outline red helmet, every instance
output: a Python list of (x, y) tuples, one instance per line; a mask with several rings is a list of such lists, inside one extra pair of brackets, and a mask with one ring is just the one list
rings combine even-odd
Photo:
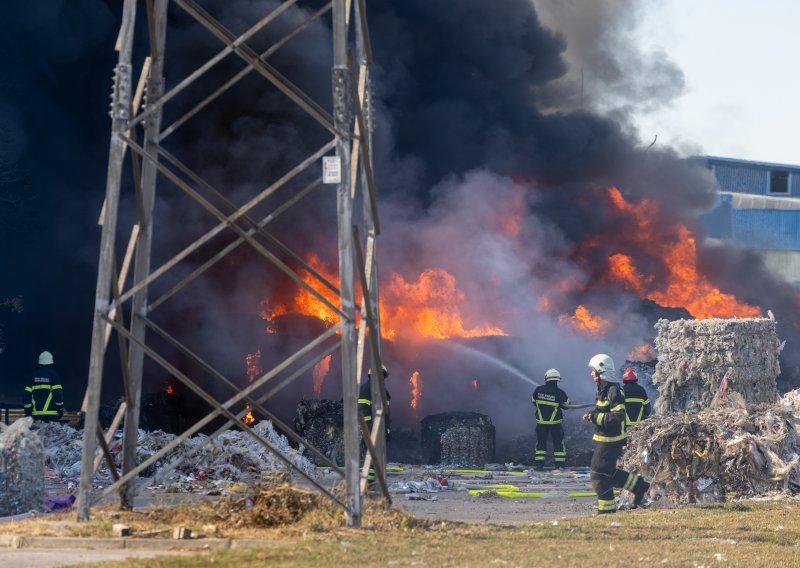
[(628, 381), (636, 381), (639, 379), (638, 378), (636, 374), (632, 368), (626, 368), (623, 373), (623, 381), (627, 382)]

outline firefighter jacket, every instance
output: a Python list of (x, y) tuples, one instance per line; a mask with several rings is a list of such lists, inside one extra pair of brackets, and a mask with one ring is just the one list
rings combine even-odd
[(565, 405), (570, 404), (570, 400), (567, 394), (557, 386), (557, 381), (554, 380), (550, 381), (546, 381), (544, 385), (538, 387), (534, 390), (531, 401), (536, 407), (536, 414), (537, 424), (560, 424), (563, 420), (563, 414), (562, 409)]
[(35, 419), (56, 420), (63, 414), (63, 394), (61, 382), (59, 375), (51, 365), (39, 365), (33, 375), (31, 384), (25, 387), (24, 408), (26, 416), (31, 416)]
[(626, 419), (625, 404), (623, 392), (619, 384), (615, 382), (610, 382), (600, 379), (597, 384), (597, 396), (595, 409), (591, 412), (591, 418), (596, 430), (592, 440), (602, 443), (607, 443), (623, 441), (626, 437)]
[[(371, 381), (367, 379), (361, 386), (359, 390), (358, 407), (360, 412), (369, 427), (371, 426), (372, 414), (371, 385)], [(390, 429), (391, 425), (390, 401), (391, 397), (387, 388), (386, 392), (387, 406), (384, 410), (385, 425), (386, 429), (386, 434), (389, 435), (391, 431)]]
[(646, 418), (651, 414), (651, 405), (645, 389), (634, 381), (624, 382), (623, 388), (627, 420), (627, 426), (640, 422)]

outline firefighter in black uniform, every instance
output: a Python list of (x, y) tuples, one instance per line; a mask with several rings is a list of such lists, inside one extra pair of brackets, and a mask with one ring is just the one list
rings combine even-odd
[(535, 469), (539, 471), (543, 470), (547, 453), (547, 440), (549, 436), (552, 440), (553, 452), (553, 459), (555, 467), (561, 467), (565, 465), (566, 455), (563, 426), (563, 408), (571, 402), (568, 395), (557, 386), (562, 377), (557, 369), (551, 368), (544, 374), (545, 384), (536, 388), (532, 396), (532, 402), (536, 408), (536, 424), (537, 442), (534, 463)]
[[(367, 374), (369, 380), (365, 381), (361, 386), (359, 390), (358, 406), (360, 414), (363, 416), (367, 426), (371, 427), (372, 414), (371, 368)], [(387, 406), (384, 410), (385, 428), (387, 443), (391, 434), (390, 394), (387, 388), (386, 390)], [(375, 482), (375, 470), (371, 467), (368, 472), (368, 482)], [(361, 461), (363, 462), (366, 452), (366, 446), (362, 440), (361, 449)], [(381, 368), (384, 381), (388, 378), (388, 370), (383, 364)]]
[(651, 405), (647, 394), (644, 388), (638, 384), (638, 377), (632, 368), (626, 368), (623, 374), (623, 386), (626, 415), (626, 426), (630, 426), (638, 423), (647, 418), (651, 413)]
[(52, 354), (45, 350), (39, 355), (37, 368), (34, 372), (31, 382), (25, 389), (23, 408), (26, 416), (32, 416), (35, 420), (46, 421), (57, 421), (63, 416), (63, 391), (60, 376), (54, 368), (54, 362)]
[(626, 489), (634, 494), (633, 508), (638, 507), (651, 485), (638, 475), (617, 468), (617, 461), (622, 453), (626, 438), (626, 415), (623, 391), (615, 380), (615, 366), (612, 358), (604, 354), (598, 354), (591, 358), (589, 365), (594, 380), (597, 384), (597, 394), (595, 410), (584, 415), (583, 419), (594, 424), (596, 431), (593, 437), (596, 447), (591, 460), (590, 478), (598, 499), (598, 514), (615, 513), (617, 509), (613, 489), (616, 487)]

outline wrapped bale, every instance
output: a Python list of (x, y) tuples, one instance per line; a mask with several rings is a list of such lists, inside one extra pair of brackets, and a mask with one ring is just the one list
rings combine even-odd
[(421, 441), (423, 457), (427, 464), (439, 464), (481, 466), (495, 460), (495, 428), (490, 417), (474, 412), (449, 412), (428, 416), (421, 421)]
[[(770, 405), (760, 405), (749, 408), (741, 403), (729, 402), (695, 414), (667, 414), (649, 419), (631, 428), (622, 462), (624, 468), (639, 472), (651, 481), (650, 497), (655, 502), (682, 504), (697, 502), (720, 502), (730, 498), (749, 497), (774, 492), (793, 494), (800, 492), (800, 416), (790, 403), (783, 401)], [(732, 401), (742, 399), (733, 396)]]
[(7, 516), (19, 514), (41, 507), (45, 489), (44, 478), (45, 454), (44, 446), (36, 433), (30, 430), (32, 419), (28, 417), (16, 421), (0, 433), (0, 494), (0, 516)]
[[(343, 401), (337, 400), (302, 399), (296, 408), (294, 419), (294, 426), (297, 433), (307, 439), (309, 443), (330, 459), (335, 464), (344, 464)], [(310, 454), (311, 460), (319, 461), (316, 457)], [(316, 465), (323, 465), (321, 462)]]
[(655, 326), (658, 331), (655, 345), (659, 355), (652, 379), (659, 392), (659, 398), (655, 406), (658, 413), (699, 411), (709, 407), (725, 376), (729, 388), (741, 394), (745, 401), (750, 404), (773, 403), (779, 399), (776, 383), (780, 370), (778, 357), (783, 346), (777, 336), (775, 319), (769, 318), (691, 320), (668, 321), (661, 319)]

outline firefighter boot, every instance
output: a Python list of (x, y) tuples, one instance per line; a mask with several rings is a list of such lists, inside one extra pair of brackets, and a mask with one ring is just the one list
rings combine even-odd
[(642, 502), (650, 487), (650, 483), (649, 483), (640, 477), (637, 481), (636, 486), (634, 490), (634, 499), (632, 504), (632, 508), (636, 508), (640, 506)]

